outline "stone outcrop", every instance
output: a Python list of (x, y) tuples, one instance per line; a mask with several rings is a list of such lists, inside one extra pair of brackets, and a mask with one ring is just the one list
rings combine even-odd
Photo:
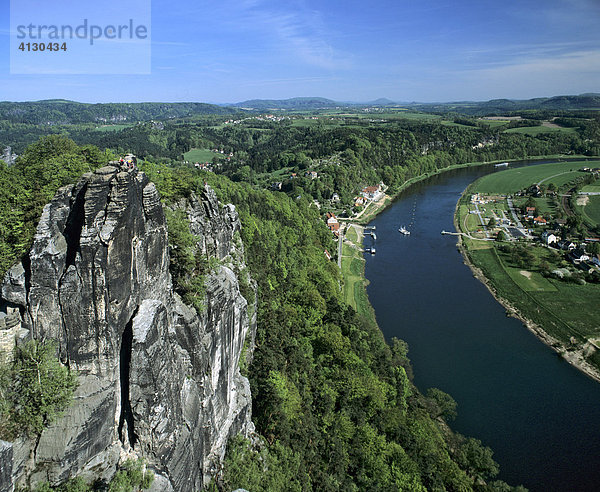
[(28, 260), (8, 271), (2, 289), (3, 299), (21, 311), (21, 322), (34, 339), (57, 339), (60, 359), (80, 375), (74, 402), (63, 418), (44, 431), (37, 441), (21, 439), (13, 443), (12, 482), (32, 483), (48, 479), (53, 485), (73, 476), (109, 479), (115, 472), (117, 463), (127, 457), (144, 457), (156, 475), (156, 490), (197, 491), (214, 475), (224, 455), (227, 439), (234, 434), (253, 432), (249, 383), (239, 372), (239, 359), (246, 339), (252, 340), (254, 322), (248, 318), (247, 301), (240, 293), (236, 271), (244, 268), (241, 244), (234, 239), (240, 224), (234, 206), (220, 206), (211, 188), (178, 204), (188, 215), (191, 231), (197, 235), (199, 250), (220, 260), (206, 279), (206, 306), (200, 313), (184, 304), (173, 290), (169, 269), (168, 240), (165, 218), (157, 190), (144, 174), (108, 166), (83, 176), (76, 185), (63, 187), (44, 209)]

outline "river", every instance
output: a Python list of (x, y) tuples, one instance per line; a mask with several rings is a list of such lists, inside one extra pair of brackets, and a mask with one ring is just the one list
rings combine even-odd
[[(456, 248), (456, 236), (441, 236), (441, 230), (454, 231), (453, 216), (457, 201), (466, 186), (480, 176), (494, 171), (493, 165), (449, 171), (412, 186), (369, 224), (377, 227), (376, 256), (366, 255), (366, 278), (370, 281), (367, 291), (381, 330), (388, 339), (395, 336), (407, 342), (418, 388), (424, 393), (428, 387), (437, 387), (450, 394), (458, 402), (458, 418), (450, 424), (456, 431), (479, 439), (494, 450), (494, 458), (501, 465), (499, 478), (513, 485), (521, 484), (533, 491), (600, 491), (600, 385), (571, 366), (540, 341), (517, 320), (506, 316), (505, 310), (472, 274)], [(397, 229), (403, 225), (410, 229), (411, 236), (401, 235)], [(370, 246), (371, 238), (366, 236), (365, 245)]]

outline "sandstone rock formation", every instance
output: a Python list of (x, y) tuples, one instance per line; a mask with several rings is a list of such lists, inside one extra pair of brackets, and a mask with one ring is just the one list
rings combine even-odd
[(213, 191), (206, 186), (201, 196), (182, 201), (201, 250), (222, 260), (206, 280), (206, 306), (201, 313), (185, 305), (173, 290), (169, 269), (168, 238), (164, 214), (157, 190), (144, 174), (108, 166), (83, 176), (76, 185), (63, 187), (44, 209), (28, 260), (8, 271), (1, 291), (4, 300), (20, 309), (23, 327), (28, 328), (33, 338), (58, 340), (60, 360), (79, 373), (79, 383), (74, 402), (63, 418), (44, 431), (38, 440), (19, 439), (3, 452), (7, 457), (12, 450), (12, 483), (49, 480), (53, 485), (75, 475), (108, 479), (115, 472), (117, 463), (126, 457), (144, 457), (157, 476), (155, 490), (196, 491), (214, 475), (223, 456), (228, 437), (238, 433), (248, 434), (253, 431), (249, 383), (239, 372), (239, 359), (246, 339), (252, 340), (254, 322), (248, 318), (247, 301), (241, 294), (233, 268), (243, 269), (243, 251), (234, 237), (240, 225), (234, 206), (221, 207)]

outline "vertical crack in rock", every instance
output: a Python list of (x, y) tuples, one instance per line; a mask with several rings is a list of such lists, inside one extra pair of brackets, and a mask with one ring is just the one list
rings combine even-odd
[[(22, 256), (21, 262), (23, 267), (24, 273), (24, 295), (23, 302), (27, 303), (29, 295), (31, 284), (31, 260), (28, 252)], [(19, 310), (22, 318), (24, 319), (24, 315), (26, 311), (26, 305), (19, 305)]]
[(181, 492), (201, 489), (215, 474), (223, 459), (228, 438), (240, 433), (248, 437), (252, 432), (250, 382), (239, 373), (238, 363), (248, 331), (254, 340), (255, 314), (250, 318), (234, 272), (244, 270), (243, 249), (234, 237), (241, 227), (234, 207), (220, 205), (214, 192), (207, 186), (198, 197), (194, 194), (176, 205), (186, 212), (201, 254), (216, 257), (223, 262), (206, 277), (206, 309), (200, 313), (185, 304), (173, 290), (169, 269), (167, 230), (159, 193), (143, 174), (126, 173), (111, 165), (84, 176), (77, 185), (62, 188), (45, 208), (31, 250), (20, 265), (13, 267), (1, 286), (3, 299), (24, 308), (23, 324), (35, 339), (58, 339), (61, 359), (78, 371), (79, 388), (64, 417), (46, 428), (38, 439), (17, 445), (12, 468), (15, 478), (32, 484), (45, 479), (55, 485), (74, 476), (93, 476), (108, 482), (122, 456), (146, 456), (162, 490)]
[(81, 234), (85, 220), (84, 204), (87, 187), (87, 182), (79, 191), (76, 196), (70, 212), (68, 216), (63, 234), (67, 243), (65, 270), (66, 271), (70, 265), (74, 265), (77, 252), (79, 250)]
[(135, 433), (134, 421), (130, 398), (130, 368), (132, 355), (133, 335), (133, 321), (139, 308), (138, 306), (126, 326), (122, 336), (120, 355), (120, 377), (121, 399), (121, 412), (119, 421), (118, 432), (121, 442), (125, 445), (127, 438), (132, 449), (138, 439)]

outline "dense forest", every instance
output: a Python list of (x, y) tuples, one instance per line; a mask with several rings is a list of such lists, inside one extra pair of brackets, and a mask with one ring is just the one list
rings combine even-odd
[[(344, 116), (326, 114), (265, 117), (248, 113), (234, 114), (220, 108), (164, 105), (83, 105), (81, 115), (66, 102), (41, 102), (38, 109), (9, 102), (0, 104), (0, 143), (20, 155), (13, 164), (0, 163), (0, 269), (2, 273), (29, 249), (42, 208), (60, 187), (128, 151), (139, 155), (141, 168), (154, 180), (166, 205), (199, 190), (207, 183), (214, 188), (222, 202), (235, 204), (243, 224), (241, 238), (246, 252), (248, 272), (239, 272), (242, 294), (252, 296), (248, 274), (257, 282), (257, 334), (254, 355), (243, 368), (251, 382), (254, 420), (258, 436), (252, 441), (234, 439), (230, 444), (223, 473), (210, 487), (227, 491), (241, 486), (249, 490), (514, 490), (502, 481), (493, 481), (499, 472), (491, 451), (479, 441), (452, 432), (448, 424), (458, 411), (452, 398), (434, 387), (422, 395), (413, 384), (407, 344), (397, 339), (387, 344), (372, 317), (361, 315), (345, 304), (339, 288), (343, 280), (334, 262), (328, 261), (324, 252), (336, 249), (314, 201), (325, 204), (334, 193), (340, 194), (339, 208), (351, 209), (353, 197), (362, 186), (384, 182), (393, 194), (411, 177), (468, 162), (515, 159), (554, 154), (600, 154), (600, 115), (591, 111), (527, 111), (493, 124), (466, 114), (424, 115), (409, 117), (366, 115), (357, 111)], [(171, 268), (176, 290), (192, 305), (201, 309), (203, 262), (195, 260), (193, 242), (183, 216), (167, 214), (170, 242)], [(211, 159), (212, 172), (195, 169), (183, 155), (194, 149), (202, 149)], [(282, 193), (268, 191), (274, 181), (280, 181)], [(535, 131), (552, 120), (555, 131)], [(117, 113), (128, 119), (110, 119)]]
[(136, 103), (132, 104), (120, 103), (102, 103), (92, 104), (63, 100), (45, 100), (33, 102), (0, 102), (0, 119), (13, 123), (36, 124), (50, 126), (64, 124), (91, 123), (100, 122), (133, 122), (188, 117), (196, 115), (215, 114), (231, 114), (234, 110), (214, 105), (202, 103)]
[[(165, 203), (188, 195), (208, 182), (224, 202), (235, 203), (243, 223), (242, 236), (251, 277), (258, 283), (258, 331), (253, 359), (247, 370), (253, 394), (253, 418), (259, 435), (255, 441), (232, 440), (222, 476), (213, 486), (227, 490), (237, 487), (262, 490), (512, 490), (505, 483), (491, 480), (499, 472), (491, 451), (474, 438), (466, 438), (452, 432), (445, 422), (455, 415), (456, 405), (449, 395), (432, 388), (425, 397), (414, 387), (406, 344), (396, 339), (389, 346), (374, 322), (357, 314), (342, 302), (339, 287), (341, 277), (334, 263), (327, 260), (322, 251), (332, 248), (330, 235), (308, 197), (293, 199), (281, 193), (273, 193), (211, 173), (157, 163), (147, 163), (142, 166), (162, 193)], [(2, 267), (3, 271), (29, 246), (40, 209), (58, 187), (76, 179), (83, 172), (105, 164), (112, 156), (91, 146), (81, 147), (63, 136), (47, 136), (28, 148), (13, 167), (3, 167), (2, 226)], [(182, 257), (172, 256), (172, 271), (180, 270)], [(177, 286), (182, 291), (197, 288), (193, 282)], [(175, 243), (183, 237), (170, 231), (170, 241)]]

